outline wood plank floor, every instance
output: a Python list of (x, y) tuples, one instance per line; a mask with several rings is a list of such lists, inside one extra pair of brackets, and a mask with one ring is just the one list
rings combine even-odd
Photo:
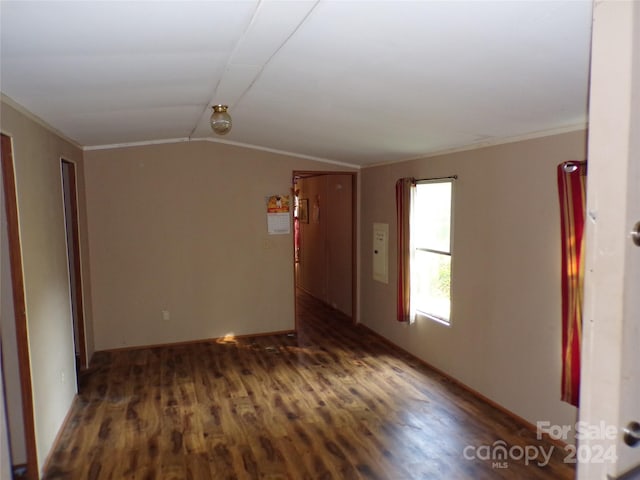
[(158, 348), (97, 353), (81, 383), (81, 391), (46, 468), (45, 479), (273, 479), (376, 479), (387, 480), (420, 479), (571, 479), (575, 469), (563, 463), (564, 451), (556, 446), (551, 461), (545, 466), (541, 454), (527, 465), (523, 459), (506, 458), (498, 469), (491, 459), (465, 459), (464, 451), (471, 458), (475, 448), (503, 440), (516, 457), (528, 447), (530, 452), (548, 452), (553, 445), (536, 440), (534, 435), (508, 417), (362, 328), (352, 326), (350, 321), (306, 295), (298, 295), (299, 334), (279, 335)]

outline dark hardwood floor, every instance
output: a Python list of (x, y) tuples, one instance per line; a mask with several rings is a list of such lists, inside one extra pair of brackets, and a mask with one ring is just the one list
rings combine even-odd
[[(275, 335), (168, 347), (96, 353), (88, 371), (82, 376), (81, 389), (45, 471), (45, 479), (293, 479), (297, 480), (342, 479), (559, 479), (574, 478), (574, 468), (563, 463), (564, 451), (545, 442), (507, 416), (362, 328), (353, 326), (350, 321), (305, 294), (298, 295), (299, 334)], [(486, 458), (499, 444), (503, 441), (510, 453), (506, 459)], [(538, 453), (536, 460), (514, 459), (524, 452)], [(550, 462), (546, 463), (541, 452), (554, 451)]]

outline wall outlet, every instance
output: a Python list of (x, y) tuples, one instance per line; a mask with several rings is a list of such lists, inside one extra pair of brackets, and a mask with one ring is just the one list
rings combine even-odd
[(162, 320), (165, 321), (169, 321), (170, 319), (170, 312), (167, 310), (162, 310)]

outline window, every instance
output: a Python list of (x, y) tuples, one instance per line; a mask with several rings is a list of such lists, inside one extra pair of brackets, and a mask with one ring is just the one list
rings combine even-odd
[(412, 284), (412, 302), (417, 313), (445, 323), (450, 322), (451, 287), (452, 204), (453, 182), (448, 179), (422, 182), (416, 185), (411, 223), (412, 262), (411, 266)]

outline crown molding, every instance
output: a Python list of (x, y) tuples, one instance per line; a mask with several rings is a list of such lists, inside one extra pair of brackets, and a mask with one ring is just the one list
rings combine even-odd
[(372, 168), (434, 157), (467, 151), (491, 147), (552, 136), (584, 130), (588, 130), (588, 122), (579, 124), (575, 124), (568, 126), (509, 137), (500, 138), (449, 148), (401, 159), (367, 165), (363, 165), (361, 169)]
[(1, 102), (11, 107), (32, 121), (79, 149), (84, 151), (84, 147), (74, 140), (52, 126), (41, 118), (31, 112), (26, 108), (5, 94), (0, 92), (0, 98)]

